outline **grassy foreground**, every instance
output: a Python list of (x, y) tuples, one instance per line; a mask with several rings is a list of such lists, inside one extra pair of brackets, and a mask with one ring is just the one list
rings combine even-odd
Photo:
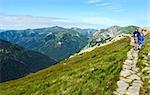
[(32, 74), (20, 79), (11, 81), (5, 83), (1, 83), (0, 86), (0, 95), (111, 95), (116, 87), (117, 87), (116, 83), (119, 78), (119, 73), (121, 70), (123, 63), (123, 62), (126, 58), (127, 53), (131, 47), (129, 44), (130, 44), (130, 40), (129, 38), (125, 38), (118, 41), (112, 44), (98, 48), (90, 52), (78, 55), (69, 59), (63, 61), (58, 64), (57, 64), (46, 69), (40, 71), (34, 74)]
[[(138, 65), (138, 66), (141, 70), (145, 68), (146, 67), (148, 67), (144, 64), (146, 59), (147, 63), (147, 65), (148, 63), (150, 67), (150, 56), (148, 56), (148, 53), (150, 53), (150, 33), (146, 35), (146, 40), (145, 44), (144, 44), (142, 49), (139, 53), (139, 61), (137, 65)], [(150, 95), (150, 78), (145, 78), (144, 80), (144, 84), (142, 90), (141, 88), (142, 91), (141, 92), (145, 94), (143, 95)], [(149, 76), (150, 76), (150, 74), (148, 74), (145, 72), (143, 72), (142, 77)]]

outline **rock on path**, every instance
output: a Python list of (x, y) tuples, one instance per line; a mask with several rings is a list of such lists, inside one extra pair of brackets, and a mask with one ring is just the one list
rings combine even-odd
[(136, 64), (138, 61), (138, 52), (140, 51), (136, 51), (132, 48), (127, 54), (127, 59), (126, 59), (122, 68), (122, 71), (120, 73), (120, 79), (117, 83), (118, 88), (114, 91), (114, 94), (117, 95), (139, 95), (140, 90), (140, 86), (141, 87), (143, 83), (140, 77), (141, 72), (138, 70), (140, 70), (137, 66), (136, 68)]

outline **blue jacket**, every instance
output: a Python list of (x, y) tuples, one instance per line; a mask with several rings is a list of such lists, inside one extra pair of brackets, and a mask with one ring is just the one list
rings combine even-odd
[(144, 44), (145, 40), (145, 37), (144, 36), (140, 36), (139, 39), (139, 44)]

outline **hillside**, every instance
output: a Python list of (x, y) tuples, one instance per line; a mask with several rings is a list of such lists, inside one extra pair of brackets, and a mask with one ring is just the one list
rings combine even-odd
[(57, 60), (55, 61), (59, 61), (69, 57), (71, 55), (75, 53), (80, 51), (87, 43), (87, 36), (83, 35), (76, 31), (72, 29), (63, 28), (61, 27), (56, 26), (54, 27), (47, 28), (35, 29), (17, 30), (11, 30), (5, 31), (0, 33), (0, 39), (6, 40), (20, 45), (25, 48), (40, 52), (44, 54), (49, 56), (51, 58)]
[(27, 50), (22, 47), (19, 46), (15, 44), (13, 44), (7, 41), (1, 40), (0, 41), (0, 67), (1, 65), (0, 74), (0, 82), (4, 82), (10, 80), (19, 78), (24, 76), (30, 73), (33, 73), (37, 71), (45, 68), (52, 65), (56, 62), (48, 57), (40, 53), (33, 51)]
[(125, 38), (113, 43), (96, 49), (90, 52), (84, 53), (60, 62), (60, 63), (50, 67), (44, 70), (42, 70), (34, 74), (29, 75), (23, 78), (15, 80), (0, 84), (0, 94), (3, 95), (21, 95), (19, 94), (26, 95), (30, 95), (34, 94), (39, 95), (51, 95), (49, 94), (56, 95), (111, 95), (116, 88), (117, 87), (116, 83), (119, 78), (119, 73), (122, 68), (123, 63), (126, 58), (126, 55), (130, 48), (131, 48), (130, 44), (130, 40), (129, 38)]

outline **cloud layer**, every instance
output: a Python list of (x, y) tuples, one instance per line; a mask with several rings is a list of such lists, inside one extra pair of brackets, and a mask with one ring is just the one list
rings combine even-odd
[(69, 27), (73, 27), (88, 28), (97, 28), (101, 26), (99, 24), (95, 24), (87, 22), (79, 22), (68, 19), (60, 18), (44, 17), (39, 17), (24, 15), (0, 15), (0, 29), (18, 29), (33, 28), (47, 27), (56, 26)]
[(123, 9), (122, 8), (117, 5), (119, 4), (114, 5), (112, 2), (105, 0), (88, 0), (87, 3), (98, 7), (103, 8), (116, 12), (121, 12), (125, 10)]
[(92, 4), (99, 3), (103, 0), (88, 0), (87, 3)]
[(125, 20), (118, 20), (107, 17), (92, 16), (88, 17), (88, 16), (83, 19), (80, 20), (80, 23), (79, 21), (75, 21), (70, 19), (59, 18), (45, 17), (40, 17), (24, 15), (1, 15), (0, 13), (0, 29), (18, 29), (35, 28), (49, 27), (54, 26), (60, 26), (69, 28), (71, 27), (88, 28), (102, 28), (111, 26), (116, 25), (124, 26), (129, 25), (137, 25), (135, 24), (139, 22), (135, 22), (133, 21), (127, 20), (129, 21)]

